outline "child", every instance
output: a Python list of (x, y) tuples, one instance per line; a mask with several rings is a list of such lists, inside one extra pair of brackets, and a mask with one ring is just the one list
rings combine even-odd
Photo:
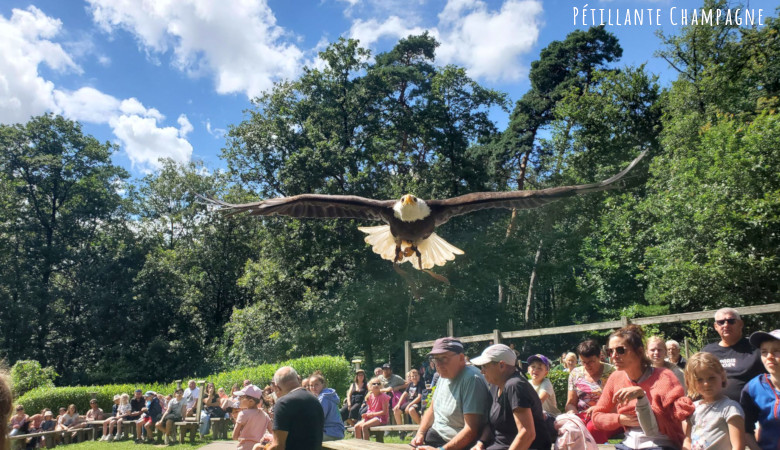
[[(124, 438), (123, 427), (124, 421), (132, 411), (132, 407), (130, 403), (129, 396), (126, 392), (120, 395), (119, 404), (117, 410), (116, 420), (109, 424), (109, 435), (116, 435), (115, 436), (115, 440), (120, 440)], [(114, 427), (116, 427), (116, 433), (114, 434)]]
[(387, 424), (389, 416), (389, 407), (390, 397), (386, 394), (381, 392), (382, 384), (378, 377), (374, 377), (369, 382), (369, 392), (365, 400), (368, 408), (366, 412), (362, 414), (362, 420), (355, 424), (354, 428), (355, 438), (359, 439), (370, 440), (370, 427)]
[(744, 415), (740, 405), (723, 394), (723, 390), (727, 383), (727, 377), (725, 371), (717, 358), (713, 354), (701, 352), (694, 355), (688, 360), (685, 371), (686, 386), (688, 387), (688, 394), (692, 399), (701, 398), (694, 402), (695, 412), (682, 424), (686, 435), (683, 445), (683, 450), (702, 450), (706, 449), (721, 450), (744, 449)]
[(113, 440), (113, 436), (109, 432), (109, 425), (117, 420), (118, 410), (119, 405), (121, 396), (117, 393), (113, 398), (113, 402), (111, 415), (103, 422), (103, 433), (101, 441), (109, 441)]
[(262, 449), (264, 444), (269, 442), (273, 432), (272, 427), (272, 422), (268, 415), (261, 409), (258, 406), (262, 398), (262, 390), (251, 384), (246, 386), (242, 390), (234, 392), (239, 398), (239, 407), (242, 408), (238, 415), (232, 437), (233, 440), (238, 440), (237, 450), (252, 450), (253, 448)]
[[(39, 430), (42, 432), (50, 431), (54, 431), (56, 425), (56, 421), (51, 410), (46, 410), (43, 414), (43, 421), (41, 422)], [(56, 443), (56, 434), (54, 437), (50, 436), (41, 436), (39, 443), (39, 447), (50, 447), (46, 443), (46, 439), (53, 439)]]
[(184, 389), (180, 388), (175, 391), (175, 397), (169, 402), (167, 407), (160, 420), (156, 425), (156, 429), (164, 432), (165, 437), (164, 438), (165, 445), (171, 445), (175, 443), (175, 439), (173, 440), (170, 439), (171, 432), (173, 428), (173, 424), (178, 421), (181, 421), (186, 414), (186, 403), (183, 398)]
[(142, 427), (146, 433), (146, 442), (152, 443), (154, 439), (154, 426), (163, 413), (155, 392), (151, 391), (145, 392), (146, 406), (141, 409), (142, 414), (141, 419), (136, 422), (136, 434), (137, 438), (135, 442), (138, 443), (145, 442), (142, 438)]
[[(745, 412), (745, 442), (751, 450), (775, 450), (780, 440), (780, 419), (778, 411), (778, 404), (780, 404), (780, 373), (780, 329), (769, 332), (755, 332), (750, 337), (750, 343), (755, 347), (760, 349), (761, 359), (764, 366), (768, 373), (759, 375), (748, 382), (742, 390), (740, 402)], [(754, 423), (759, 422), (760, 430), (758, 441), (754, 435)]]
[(393, 409), (393, 413), (397, 424), (403, 424), (403, 412), (407, 413), (415, 424), (419, 424), (420, 422), (422, 392), (425, 390), (425, 385), (421, 378), (419, 373), (416, 369), (412, 369), (407, 375), (408, 386), (401, 396), (397, 405)]
[(560, 410), (557, 408), (555, 392), (550, 381), (546, 378), (549, 372), (550, 362), (544, 355), (538, 354), (530, 356), (527, 360), (528, 366), (528, 372), (531, 377), (531, 385), (540, 397), (544, 411), (554, 418), (561, 414)]

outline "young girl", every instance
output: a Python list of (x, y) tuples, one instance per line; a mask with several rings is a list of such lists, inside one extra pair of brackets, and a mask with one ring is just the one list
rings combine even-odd
[(251, 384), (234, 393), (239, 397), (239, 405), (242, 409), (238, 415), (232, 437), (233, 440), (238, 440), (237, 450), (252, 450), (253, 447), (261, 449), (264, 444), (270, 441), (272, 434), (272, 422), (268, 415), (261, 409), (258, 406), (262, 399), (262, 390)]
[(690, 358), (686, 366), (685, 375), (688, 394), (694, 401), (695, 411), (687, 420), (683, 426), (686, 435), (683, 445), (683, 450), (730, 450), (737, 449), (741, 450), (745, 449), (744, 434), (744, 414), (740, 405), (727, 397), (722, 392), (727, 383), (726, 374), (718, 359), (711, 354), (702, 352), (694, 355)]
[(389, 416), (389, 407), (390, 397), (386, 394), (381, 392), (382, 384), (378, 377), (373, 377), (369, 383), (369, 393), (366, 397), (366, 403), (368, 408), (366, 413), (362, 414), (362, 420), (355, 424), (354, 429), (356, 439), (370, 440), (370, 427), (387, 424)]
[(118, 394), (113, 397), (112, 414), (104, 421), (103, 426), (103, 433), (101, 441), (110, 441), (114, 438), (109, 431), (109, 425), (117, 420), (118, 410), (119, 405), (121, 396)]

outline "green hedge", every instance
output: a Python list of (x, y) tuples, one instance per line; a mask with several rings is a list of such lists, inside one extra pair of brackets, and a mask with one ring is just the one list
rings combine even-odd
[[(210, 382), (214, 382), (217, 387), (224, 387), (228, 392), (233, 384), (242, 385), (243, 380), (250, 379), (255, 384), (262, 387), (270, 383), (274, 372), (280, 367), (288, 365), (296, 369), (301, 376), (309, 375), (316, 370), (320, 370), (328, 381), (329, 387), (334, 387), (341, 399), (345, 394), (352, 376), (351, 366), (344, 358), (328, 356), (316, 356), (290, 360), (275, 364), (268, 364), (221, 373), (205, 378)], [(110, 411), (114, 395), (124, 393), (131, 395), (135, 389), (150, 390), (167, 394), (173, 392), (176, 383), (171, 383), (135, 384), (118, 384), (98, 386), (41, 388), (32, 389), (15, 402), (24, 405), (28, 413), (37, 412), (44, 408), (55, 410), (60, 406), (66, 407), (70, 404), (75, 404), (79, 412), (83, 414), (88, 409), (91, 393), (96, 393), (99, 406), (106, 411)], [(184, 378), (185, 385), (189, 378)]]

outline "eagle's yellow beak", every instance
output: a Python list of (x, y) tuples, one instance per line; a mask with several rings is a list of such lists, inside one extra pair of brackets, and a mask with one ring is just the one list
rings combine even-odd
[(403, 205), (407, 205), (412, 204), (416, 202), (416, 200), (412, 195), (406, 194), (408, 195), (404, 195), (401, 200), (402, 204)]

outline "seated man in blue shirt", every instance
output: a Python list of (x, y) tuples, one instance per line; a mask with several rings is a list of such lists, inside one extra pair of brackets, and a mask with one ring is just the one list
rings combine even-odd
[(486, 382), (478, 369), (472, 366), (467, 366), (462, 343), (450, 336), (436, 340), (429, 355), (433, 360), (440, 375), (431, 403), (426, 410), (421, 420), (420, 426), (411, 444), (421, 450), (434, 450), (439, 447), (448, 450), (470, 449), (477, 441), (483, 428), (487, 422), (492, 400)]

